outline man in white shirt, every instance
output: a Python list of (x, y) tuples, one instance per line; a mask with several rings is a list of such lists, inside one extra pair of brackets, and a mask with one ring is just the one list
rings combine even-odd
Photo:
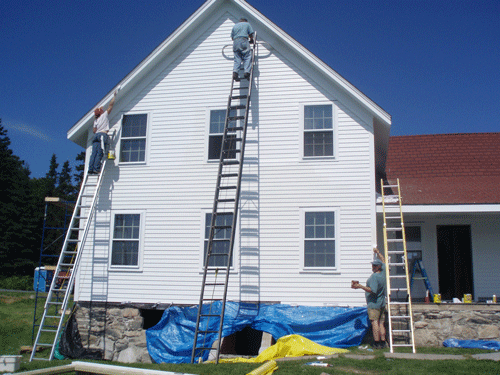
[(106, 145), (108, 141), (109, 121), (108, 116), (112, 109), (114, 105), (116, 96), (116, 91), (111, 101), (108, 106), (108, 108), (105, 112), (102, 107), (96, 108), (94, 112), (95, 116), (93, 128), (94, 137), (92, 143), (92, 152), (91, 157), (89, 163), (89, 167), (88, 174), (96, 174), (100, 173), (101, 165), (101, 161), (104, 155), (104, 151), (101, 145), (103, 140), (105, 145)]

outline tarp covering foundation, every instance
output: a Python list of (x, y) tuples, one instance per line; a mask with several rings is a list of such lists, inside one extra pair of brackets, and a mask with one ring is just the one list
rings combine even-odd
[[(258, 305), (233, 302), (227, 302), (225, 310), (222, 337), (226, 337), (248, 326), (254, 329), (269, 333), (276, 340), (284, 336), (294, 334), (300, 335), (320, 345), (337, 348), (345, 348), (359, 345), (367, 332), (369, 326), (366, 308), (293, 306), (280, 304), (262, 304)], [(147, 343), (149, 354), (156, 363), (190, 363), (193, 343), (198, 306), (186, 307), (179, 307), (173, 306), (165, 310), (159, 323), (146, 331)], [(203, 317), (200, 322), (200, 329), (218, 331), (219, 325), (219, 317), (207, 318)], [(220, 314), (222, 305), (220, 301), (209, 305), (203, 305), (203, 314)], [(210, 347), (216, 339), (217, 333), (207, 334), (205, 340), (200, 333), (198, 340), (198, 346)], [(207, 360), (209, 352), (205, 351), (203, 360)]]

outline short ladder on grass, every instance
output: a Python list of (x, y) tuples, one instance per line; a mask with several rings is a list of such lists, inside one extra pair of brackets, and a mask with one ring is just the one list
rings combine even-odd
[(395, 347), (411, 347), (414, 353), (416, 352), (414, 341), (414, 330), (409, 278), (407, 252), (403, 216), (400, 184), (398, 179), (396, 185), (385, 185), (382, 179), (381, 184), (384, 227), (383, 228), (385, 259), (387, 290), (387, 306), (389, 326), (389, 334), (390, 352), (393, 353)]
[(239, 77), (232, 80), (230, 93), (228, 101), (219, 164), (216, 187), (205, 259), (203, 276), (192, 352), (191, 363), (200, 362), (206, 353), (212, 350), (211, 344), (214, 334), (217, 341), (216, 356), (216, 363), (219, 362), (220, 350), (229, 276), (231, 265), (236, 230), (246, 136), (255, 59), (256, 41), (253, 49), (250, 75), (248, 79)]
[[(101, 165), (101, 173), (95, 175), (85, 174), (65, 238), (46, 301), (31, 355), (30, 360), (52, 360), (65, 322), (66, 313), (71, 296), (77, 270), (81, 257), (83, 248), (89, 231), (104, 173), (106, 162), (106, 157)], [(43, 352), (42, 348), (50, 348), (49, 357)]]

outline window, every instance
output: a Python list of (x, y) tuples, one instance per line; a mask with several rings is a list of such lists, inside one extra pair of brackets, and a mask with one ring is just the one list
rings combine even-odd
[(120, 154), (120, 162), (125, 162), (129, 163), (138, 162), (144, 162), (145, 160), (147, 125), (147, 114), (135, 114), (133, 115), (124, 115), (122, 122), (121, 147)]
[[(226, 110), (211, 110), (210, 113), (209, 142), (208, 153), (208, 159), (211, 160), (215, 159), (219, 160), (220, 158), (221, 147), (222, 143), (225, 124)], [(234, 134), (228, 134), (227, 137), (228, 139), (226, 149), (227, 155), (226, 153), (225, 158), (235, 158), (237, 153), (233, 151), (236, 149), (236, 142), (231, 139), (236, 138)]]
[(111, 266), (139, 266), (139, 246), (140, 224), (140, 214), (115, 214), (112, 248)]
[(304, 157), (333, 156), (333, 126), (332, 105), (308, 105), (304, 107)]
[(305, 225), (304, 248), (304, 267), (336, 267), (335, 250), (335, 212), (305, 212)]
[[(214, 234), (214, 239), (212, 247), (212, 254), (229, 254), (229, 242), (231, 235), (231, 231), (230, 226), (232, 225), (233, 213), (227, 214), (220, 214), (217, 216), (216, 223), (217, 226), (229, 226), (229, 228), (217, 229)], [(212, 214), (208, 212), (205, 216), (204, 259), (204, 265), (205, 265), (210, 232), (211, 220)], [(220, 256), (211, 256), (209, 266), (214, 267), (225, 267), (227, 264), (227, 255), (222, 255)], [(232, 265), (232, 258), (231, 260), (231, 267)]]
[[(422, 260), (421, 233), (421, 227), (415, 227), (409, 226), (405, 228), (405, 236), (406, 242), (409, 272), (411, 276), (413, 269), (415, 260)], [(396, 274), (401, 275), (405, 275), (404, 266), (397, 266), (396, 270)], [(396, 263), (403, 263), (404, 261), (402, 254), (396, 254)], [(403, 251), (403, 244), (398, 242), (397, 246), (397, 250)], [(396, 239), (402, 239), (402, 232), (398, 231), (400, 232), (396, 232)]]

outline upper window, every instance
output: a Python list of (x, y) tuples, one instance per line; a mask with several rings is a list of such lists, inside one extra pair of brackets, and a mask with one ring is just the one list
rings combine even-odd
[(304, 157), (329, 156), (333, 156), (333, 126), (332, 105), (306, 105), (304, 108)]
[(139, 247), (140, 225), (140, 214), (115, 214), (112, 245), (111, 266), (139, 266)]
[[(233, 216), (232, 212), (227, 214), (219, 214), (216, 219), (216, 226), (224, 226), (228, 228), (215, 229), (214, 240), (212, 246), (212, 254), (227, 254), (229, 253), (231, 230)], [(212, 214), (208, 212), (205, 216), (204, 257), (204, 265), (205, 265), (210, 232), (211, 220)], [(227, 259), (228, 255), (216, 255), (210, 257), (209, 266), (212, 267), (225, 267), (227, 264)], [(231, 266), (232, 264), (232, 258), (231, 260)]]
[(305, 212), (304, 260), (304, 267), (336, 267), (335, 250), (336, 246), (335, 229), (335, 212)]
[[(219, 160), (221, 151), (224, 129), (225, 126), (226, 110), (211, 110), (210, 113), (209, 142), (208, 149), (208, 159), (211, 160), (215, 159)], [(235, 158), (237, 154), (233, 151), (236, 149), (235, 134), (228, 134), (227, 139), (224, 158)]]
[(146, 140), (147, 128), (147, 114), (134, 114), (132, 115), (124, 115), (122, 123), (121, 146), (120, 155), (120, 162), (141, 162), (145, 161)]

